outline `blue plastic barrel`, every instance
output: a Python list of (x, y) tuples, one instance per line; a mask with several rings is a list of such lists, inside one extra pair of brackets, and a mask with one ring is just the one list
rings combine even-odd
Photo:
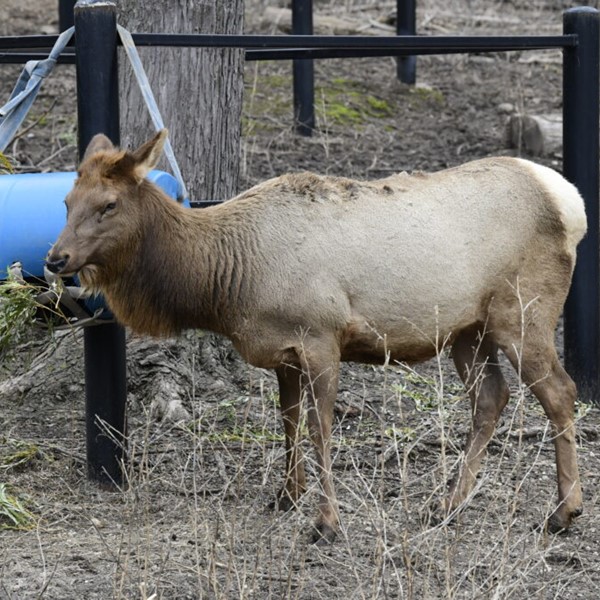
[[(0, 175), (0, 280), (6, 279), (8, 266), (16, 261), (20, 261), (23, 267), (24, 277), (42, 277), (44, 261), (52, 243), (57, 239), (66, 222), (66, 211), (63, 202), (78, 175), (74, 172)], [(177, 198), (180, 185), (173, 176), (163, 171), (152, 171), (147, 178), (160, 186), (170, 197)]]

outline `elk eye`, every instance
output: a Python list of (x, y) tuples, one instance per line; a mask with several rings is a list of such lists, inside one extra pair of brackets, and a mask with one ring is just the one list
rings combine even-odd
[(112, 211), (116, 208), (117, 205), (116, 202), (111, 202), (107, 204), (106, 204), (102, 210), (101, 213), (103, 215), (108, 213)]

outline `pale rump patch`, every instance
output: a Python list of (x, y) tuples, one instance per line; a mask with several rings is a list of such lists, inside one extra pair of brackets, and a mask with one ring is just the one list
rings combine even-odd
[(576, 187), (565, 179), (562, 175), (552, 169), (536, 163), (522, 159), (518, 159), (526, 168), (530, 169), (536, 178), (549, 193), (559, 212), (566, 231), (568, 248), (571, 254), (575, 255), (575, 248), (587, 231), (587, 221), (585, 211), (584, 202)]

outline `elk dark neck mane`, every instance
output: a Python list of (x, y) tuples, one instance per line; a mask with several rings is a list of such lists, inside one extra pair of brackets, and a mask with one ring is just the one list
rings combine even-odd
[(101, 288), (118, 320), (138, 333), (160, 336), (174, 335), (187, 328), (202, 328), (227, 335), (230, 329), (244, 309), (241, 303), (243, 291), (251, 276), (250, 257), (257, 252), (256, 238), (238, 211), (222, 211), (217, 207), (209, 209), (186, 209), (167, 197), (153, 185), (144, 182), (139, 189), (138, 230), (134, 232), (126, 249), (103, 274)]

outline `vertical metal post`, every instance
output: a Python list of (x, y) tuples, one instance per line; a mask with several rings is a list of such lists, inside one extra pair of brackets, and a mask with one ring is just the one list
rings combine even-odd
[[(416, 35), (416, 0), (397, 0), (397, 35)], [(401, 82), (409, 84), (415, 84), (416, 80), (416, 56), (404, 56), (397, 59), (397, 77)]]
[(578, 247), (578, 257), (570, 292), (565, 308), (564, 320), (565, 358), (566, 368), (577, 384), (580, 397), (586, 401), (599, 402), (600, 348), (599, 195), (599, 97), (600, 93), (599, 76), (599, 12), (592, 8), (574, 8), (564, 12), (563, 19), (564, 34), (577, 34), (577, 46), (564, 49), (563, 91), (563, 170), (565, 177), (577, 187), (585, 201), (588, 223), (588, 233)]
[[(125, 455), (126, 425), (125, 418), (126, 385), (125, 334), (123, 328), (115, 322), (86, 328), (84, 334), (86, 410), (87, 461), (89, 478), (108, 486), (122, 483), (121, 466)], [(92, 137), (99, 132), (107, 135), (115, 144), (119, 144), (119, 116), (117, 62), (116, 6), (113, 2), (92, 0), (79, 0), (75, 6), (74, 15), (76, 34), (78, 109), (78, 134), (79, 154), (81, 159)]]
[[(296, 126), (296, 132), (304, 136), (311, 136), (315, 125), (314, 100), (314, 65), (312, 59), (295, 59), (293, 64), (294, 115)], [(313, 13), (312, 0), (292, 0), (292, 35), (313, 35)]]
[(58, 0), (59, 20), (59, 31), (62, 32), (74, 25), (74, 6), (77, 0)]

